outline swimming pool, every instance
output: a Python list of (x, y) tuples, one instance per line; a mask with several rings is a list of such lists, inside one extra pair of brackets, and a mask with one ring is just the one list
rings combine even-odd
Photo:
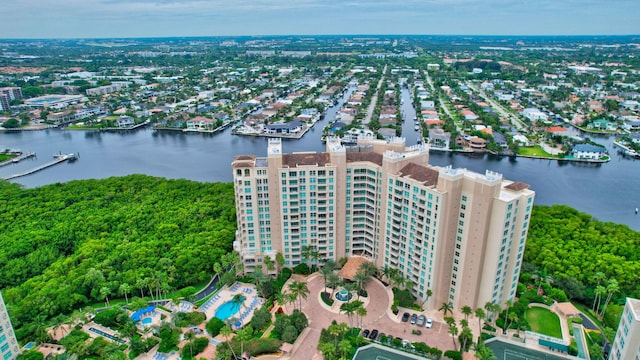
[(227, 302), (219, 306), (217, 310), (216, 309), (215, 317), (219, 319), (224, 321), (225, 320), (237, 313), (240, 309), (241, 303), (234, 302), (230, 301)]
[(153, 321), (153, 319), (151, 318), (145, 318), (141, 319), (142, 324), (147, 325), (151, 324)]

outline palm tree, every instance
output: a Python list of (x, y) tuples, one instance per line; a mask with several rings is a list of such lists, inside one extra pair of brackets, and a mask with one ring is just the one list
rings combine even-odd
[(327, 289), (327, 280), (330, 275), (333, 274), (334, 269), (333, 267), (335, 263), (334, 263), (330, 259), (331, 262), (332, 263), (328, 265), (329, 261), (321, 268), (320, 273), (323, 278), (325, 288), (324, 289), (325, 294), (327, 292), (326, 287)]
[(362, 328), (363, 324), (363, 317), (367, 315), (367, 311), (363, 304), (361, 304), (357, 307), (356, 311), (357, 315), (360, 317), (360, 325)]
[(492, 350), (482, 344), (480, 344), (476, 346), (476, 358), (480, 360), (492, 360), (496, 359), (496, 358)]
[(620, 291), (619, 285), (616, 279), (610, 279), (606, 289), (608, 293), (607, 298), (603, 307), (601, 311), (600, 316), (603, 317), (605, 313), (607, 307), (614, 293), (616, 293)]
[(373, 263), (366, 261), (368, 262), (363, 262), (359, 268), (358, 271), (362, 271), (365, 275), (369, 276), (373, 276), (377, 274), (378, 270), (378, 269)]
[(466, 305), (461, 308), (461, 312), (465, 315), (465, 320), (467, 320), (469, 315), (471, 315), (473, 311), (471, 307)]
[(513, 312), (508, 315), (509, 324), (505, 330), (510, 328), (515, 321), (516, 323), (519, 319), (518, 314)]
[(462, 338), (462, 342), (460, 351), (463, 352), (468, 350), (466, 346), (467, 344), (468, 339), (472, 339), (473, 335), (469, 327), (463, 326), (462, 333), (461, 331), (460, 337)]
[(195, 334), (193, 331), (189, 331), (184, 334), (184, 339), (188, 341), (188, 343), (190, 350), (190, 354), (192, 358), (193, 356), (193, 339), (195, 338)]
[(239, 309), (241, 307), (239, 306), (244, 306), (245, 297), (243, 295), (239, 294), (236, 294), (232, 297), (231, 302), (234, 306), (238, 306)]
[(457, 336), (459, 331), (457, 327), (454, 325), (453, 325), (449, 327), (449, 331), (448, 332), (452, 337), (453, 342), (454, 346), (454, 350), (458, 351), (457, 350), (457, 346), (455, 341), (455, 337)]
[(601, 300), (602, 300), (602, 296), (607, 293), (607, 288), (601, 285), (597, 285), (595, 291), (595, 297), (598, 301), (597, 302), (597, 307), (596, 305), (595, 310), (596, 314), (598, 314), (600, 310)]
[(107, 307), (110, 306), (109, 301), (109, 297), (111, 294), (112, 290), (107, 286), (104, 286), (100, 288), (100, 295), (102, 299), (105, 299)]
[[(513, 306), (513, 302), (511, 300), (507, 300), (505, 306), (506, 304), (506, 310), (505, 319), (504, 323), (506, 324), (508, 319), (509, 319), (509, 308)], [(506, 330), (506, 327), (505, 329), (502, 330)]]
[(125, 296), (126, 303), (128, 304), (128, 298), (127, 294), (131, 292), (131, 286), (127, 283), (123, 283), (119, 286), (118, 290), (119, 294)]
[(425, 303), (428, 302), (429, 298), (433, 295), (433, 293), (431, 289), (427, 289), (426, 292), (426, 297), (422, 304), (423, 307)]
[(479, 335), (482, 331), (482, 320), (486, 317), (484, 309), (480, 308), (477, 308), (475, 311), (475, 315), (478, 319), (479, 331)]
[(231, 345), (231, 341), (230, 337), (233, 332), (228, 324), (225, 324), (220, 330), (220, 334), (225, 338), (229, 348), (233, 355), (233, 358), (236, 359), (237, 357)]
[(331, 297), (333, 298), (335, 291), (337, 287), (341, 283), (341, 279), (337, 274), (333, 273), (332, 273), (327, 276), (327, 282), (328, 286), (332, 288), (332, 292)]
[(351, 304), (346, 304), (341, 307), (340, 311), (345, 313), (347, 316), (349, 320), (349, 324), (351, 327), (352, 322), (352, 318), (353, 316), (356, 312), (356, 307), (349, 305), (353, 305)]
[(295, 280), (288, 284), (288, 289), (290, 293), (295, 295), (295, 296), (298, 300), (299, 304), (299, 308), (297, 309), (301, 310), (301, 302), (303, 298), (306, 299), (309, 293), (308, 285), (304, 282), (303, 282)]
[(251, 275), (257, 288), (259, 292), (262, 297), (265, 297), (264, 290), (264, 283), (270, 280), (270, 277), (263, 272), (260, 268), (256, 268), (252, 274)]
[(439, 309), (437, 310), (442, 311), (443, 311), (444, 316), (446, 317), (447, 313), (451, 313), (449, 314), (453, 315), (453, 310), (452, 312), (453, 306), (449, 303), (443, 303)]
[(360, 270), (357, 271), (353, 279), (353, 280), (356, 285), (358, 298), (359, 300), (359, 295), (360, 293), (364, 288), (365, 283), (369, 280), (369, 276), (364, 272)]
[[(597, 280), (596, 288), (601, 285), (602, 279), (603, 281), (606, 277), (606, 275), (602, 272), (596, 272), (593, 277), (596, 282)], [(597, 299), (598, 301), (599, 296), (598, 292), (596, 292), (593, 303), (592, 308), (593, 311), (597, 312), (596, 307), (595, 308)]]
[(395, 269), (391, 268), (387, 267), (389, 266), (384, 266), (381, 271), (382, 278), (387, 280), (387, 284), (389, 282), (389, 278), (390, 280), (392, 274)]
[(344, 339), (340, 341), (338, 345), (338, 349), (342, 356), (341, 358), (347, 358), (353, 349), (352, 345), (348, 339)]
[(275, 262), (269, 256), (265, 256), (263, 260), (263, 264), (264, 263), (266, 267), (268, 272), (270, 273), (275, 270)]

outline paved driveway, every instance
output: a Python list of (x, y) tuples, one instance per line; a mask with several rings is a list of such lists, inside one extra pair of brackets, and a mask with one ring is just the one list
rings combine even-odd
[[(420, 328), (421, 335), (411, 335), (411, 329), (418, 329), (418, 326), (400, 322), (402, 311), (396, 316), (389, 310), (392, 300), (392, 294), (378, 279), (373, 279), (366, 284), (365, 288), (368, 294), (367, 314), (362, 320), (362, 328), (371, 330), (376, 329), (381, 333), (398, 337), (414, 342), (424, 342), (428, 345), (445, 351), (453, 348), (453, 343), (446, 324), (437, 321), (431, 312), (423, 312), (428, 317), (434, 317), (433, 329)], [(355, 315), (351, 320), (344, 314), (333, 312), (321, 303), (320, 294), (324, 289), (324, 283), (322, 277), (318, 273), (305, 278), (294, 274), (290, 280), (306, 281), (310, 292), (307, 299), (302, 301), (302, 310), (308, 318), (310, 328), (318, 331), (329, 326), (333, 320), (346, 323), (357, 328), (359, 320)], [(311, 359), (315, 356), (321, 359), (321, 354), (316, 350), (318, 338), (314, 338), (314, 345), (299, 346), (291, 355), (291, 359)], [(286, 304), (286, 312), (291, 313), (296, 307), (292, 304)]]

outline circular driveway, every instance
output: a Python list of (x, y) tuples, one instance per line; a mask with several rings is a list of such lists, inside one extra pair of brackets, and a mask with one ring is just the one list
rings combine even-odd
[[(289, 281), (295, 280), (306, 282), (309, 290), (308, 298), (302, 300), (302, 309), (309, 321), (309, 327), (316, 335), (313, 349), (306, 346), (303, 354), (302, 347), (296, 351), (292, 358), (311, 359), (315, 356), (321, 356), (316, 349), (320, 330), (329, 327), (334, 320), (339, 323), (343, 322), (353, 327), (358, 327), (371, 330), (376, 329), (381, 333), (408, 340), (412, 342), (424, 342), (432, 347), (436, 347), (444, 351), (453, 349), (453, 343), (446, 324), (434, 321), (432, 329), (420, 328), (421, 335), (412, 335), (410, 331), (419, 327), (401, 322), (400, 317), (404, 311), (401, 310), (397, 316), (390, 311), (393, 297), (391, 290), (387, 288), (378, 280), (373, 278), (366, 284), (365, 289), (368, 294), (367, 315), (362, 318), (362, 325), (358, 316), (353, 315), (350, 321), (346, 314), (332, 312), (323, 302), (321, 305), (320, 293), (326, 288), (321, 274), (316, 273), (306, 277), (294, 274), (282, 290), (287, 288)], [(293, 304), (287, 304), (285, 308), (288, 315), (297, 307)], [(428, 318), (430, 312), (423, 312)], [(422, 314), (415, 311), (408, 311), (411, 313)], [(310, 337), (304, 341), (313, 341)]]

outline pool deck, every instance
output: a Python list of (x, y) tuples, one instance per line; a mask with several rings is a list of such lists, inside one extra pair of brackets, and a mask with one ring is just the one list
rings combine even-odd
[(214, 317), (217, 310), (222, 304), (232, 300), (235, 295), (239, 294), (244, 296), (245, 300), (241, 306), (238, 314), (232, 315), (244, 326), (250, 321), (254, 311), (265, 302), (258, 294), (256, 287), (251, 284), (236, 282), (231, 287), (225, 286), (206, 302), (199, 310), (200, 311), (205, 313), (207, 319), (210, 319)]

